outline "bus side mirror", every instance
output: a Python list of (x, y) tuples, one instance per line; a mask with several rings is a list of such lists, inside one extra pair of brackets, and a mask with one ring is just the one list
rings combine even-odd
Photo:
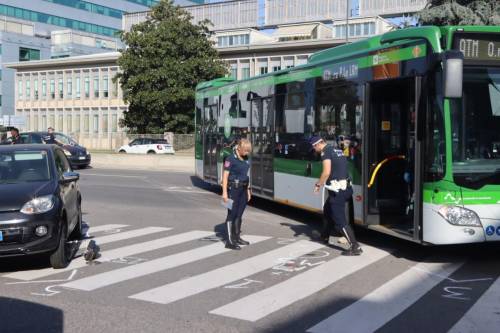
[(445, 52), (443, 56), (443, 92), (445, 98), (461, 98), (463, 89), (462, 87), (463, 81), (463, 54), (459, 51), (454, 50), (450, 50)]

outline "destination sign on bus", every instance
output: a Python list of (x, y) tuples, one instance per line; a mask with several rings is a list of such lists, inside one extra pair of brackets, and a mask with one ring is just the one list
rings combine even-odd
[(500, 61), (500, 37), (497, 35), (480, 34), (470, 33), (464, 33), (462, 34), (456, 34), (454, 41), (454, 49), (460, 50), (463, 54), (465, 60), (482, 61)]

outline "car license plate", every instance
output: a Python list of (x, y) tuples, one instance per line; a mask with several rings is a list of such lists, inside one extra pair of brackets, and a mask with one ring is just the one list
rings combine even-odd
[(80, 156), (79, 159), (81, 160), (85, 160), (85, 156)]
[(3, 241), (3, 233), (4, 232), (0, 231), (0, 241)]

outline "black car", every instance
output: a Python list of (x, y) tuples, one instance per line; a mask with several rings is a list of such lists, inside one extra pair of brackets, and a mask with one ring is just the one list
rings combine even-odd
[(67, 266), (70, 260), (71, 254), (69, 239), (81, 239), (82, 224), (81, 197), (78, 184), (79, 174), (73, 172), (63, 149), (55, 145), (22, 145), (0, 145), (0, 256), (13, 256), (44, 253), (49, 255), (51, 265), (55, 268), (63, 268)]
[[(68, 136), (61, 133), (53, 132), (55, 139), (63, 148), (73, 168), (85, 168), (89, 166), (91, 162), (91, 156), (88, 152), (86, 148), (78, 144), (75, 140)], [(28, 144), (41, 144), (45, 143), (44, 138), (48, 136), (48, 132), (28, 132), (20, 134), (23, 143)]]

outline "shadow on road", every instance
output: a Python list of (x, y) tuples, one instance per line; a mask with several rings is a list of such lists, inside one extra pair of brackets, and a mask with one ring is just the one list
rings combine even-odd
[(28, 332), (33, 333), (37, 332), (50, 333), (54, 333), (63, 332), (64, 314), (62, 310), (53, 307), (12, 298), (0, 297), (0, 311), (1, 315), (0, 332)]

